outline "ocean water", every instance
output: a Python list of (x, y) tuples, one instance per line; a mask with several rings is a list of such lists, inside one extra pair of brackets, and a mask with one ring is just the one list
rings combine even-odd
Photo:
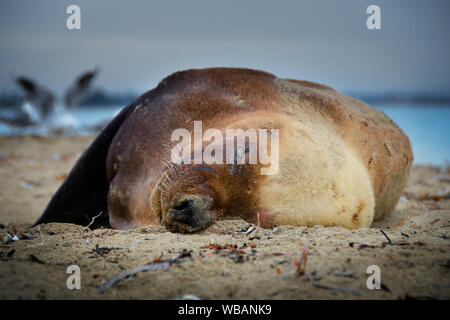
[[(406, 104), (377, 104), (373, 106), (383, 111), (397, 123), (410, 138), (413, 149), (415, 160), (415, 164), (423, 164), (446, 165), (450, 158), (450, 106), (434, 105), (415, 105), (411, 106)], [(73, 110), (73, 114), (80, 124), (87, 126), (107, 121), (123, 106), (115, 105), (104, 107), (92, 106), (80, 108)], [(8, 135), (15, 133), (7, 126), (0, 122), (0, 135)], [(10, 115), (14, 110), (0, 107), (0, 115)], [(25, 130), (25, 132), (31, 133), (33, 130)]]
[(436, 105), (418, 105), (410, 106), (406, 104), (378, 104), (380, 105), (372, 105), (382, 111), (396, 122), (409, 137), (412, 145), (415, 160), (414, 164), (424, 164), (447, 165), (450, 160), (450, 106)]

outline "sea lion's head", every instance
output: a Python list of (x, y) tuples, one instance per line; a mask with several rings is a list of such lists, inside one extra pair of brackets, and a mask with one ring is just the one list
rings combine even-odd
[[(256, 214), (257, 206), (256, 191), (260, 182), (259, 165), (245, 163), (237, 164), (238, 155), (233, 164), (227, 164), (225, 160), (220, 164), (198, 164), (188, 163), (176, 164), (168, 162), (151, 194), (151, 209), (159, 219), (160, 223), (171, 231), (187, 233), (200, 231), (210, 226), (216, 221), (226, 217), (238, 217), (250, 220)], [(248, 159), (248, 147), (242, 156)]]

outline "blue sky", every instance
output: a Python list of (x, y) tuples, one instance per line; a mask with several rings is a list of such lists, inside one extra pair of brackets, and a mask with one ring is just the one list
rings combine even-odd
[[(58, 92), (66, 88), (77, 74), (96, 65), (101, 66), (101, 73), (95, 85), (121, 92), (132, 90), (141, 93), (154, 87), (162, 78), (175, 71), (190, 68), (217, 66), (230, 66), (256, 68), (271, 72), (278, 76), (316, 81), (343, 90), (372, 92), (381, 91), (419, 91), (450, 92), (450, 43), (448, 33), (450, 29), (450, 1), (400, 0), (393, 1), (335, 0), (283, 1), (193, 1), (187, 0), (167, 1), (44, 1), (2, 0), (0, 4), (0, 88), (9, 89), (14, 88), (10, 76), (22, 74), (30, 76)], [(66, 6), (77, 3), (81, 9), (81, 30), (67, 30), (66, 25)], [(381, 30), (367, 30), (366, 25), (366, 7), (375, 3), (381, 7)]]

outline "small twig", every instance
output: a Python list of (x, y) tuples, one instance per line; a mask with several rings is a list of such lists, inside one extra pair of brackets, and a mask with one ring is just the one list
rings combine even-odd
[(40, 233), (41, 237), (41, 244), (39, 245), (44, 245), (45, 241), (44, 243), (44, 238), (41, 230), (39, 224), (37, 227)]
[(41, 230), (39, 224), (37, 227), (40, 233), (41, 237), (41, 243), (35, 244), (37, 245), (33, 245), (27, 246), (30, 248), (38, 246), (41, 246), (45, 244), (44, 238)]
[(249, 233), (248, 234), (249, 238), (250, 237), (258, 231), (260, 227), (260, 219), (259, 210), (257, 213), (257, 226)]
[(358, 296), (362, 296), (362, 293), (357, 290), (350, 288), (337, 288), (321, 285), (314, 283), (312, 283), (313, 286), (320, 289), (329, 290), (335, 290), (344, 293), (350, 293), (354, 294)]
[(100, 213), (92, 218), (91, 222), (85, 227), (84, 228), (82, 231), (83, 232), (85, 231), (94, 223), (95, 219), (99, 217), (103, 212), (104, 211), (100, 211)]
[(105, 258), (105, 257), (101, 251), (97, 248), (93, 249), (93, 251), (97, 253), (104, 258)]
[(166, 262), (157, 262), (151, 263), (147, 265), (139, 266), (128, 271), (122, 273), (110, 280), (106, 283), (103, 286), (98, 292), (100, 294), (104, 293), (106, 289), (110, 287), (121, 280), (132, 275), (142, 272), (157, 270), (162, 269), (168, 269), (170, 266), (170, 262), (164, 261)]
[(298, 273), (301, 275), (305, 273), (307, 261), (309, 250), (309, 243), (305, 243), (303, 248), (299, 263)]
[(41, 264), (45, 264), (45, 262), (44, 262), (35, 256), (36, 255), (31, 254), (30, 253), (29, 258), (32, 262), (35, 262)]
[(256, 228), (252, 225), (245, 231), (239, 232), (235, 232), (238, 234), (248, 234), (254, 230)]
[(299, 275), (304, 275), (306, 269), (307, 259), (309, 251), (309, 243), (305, 243), (299, 260), (293, 257), (291, 257), (291, 259), (294, 264), (296, 268), (290, 272), (286, 272), (283, 276), (284, 278), (296, 272)]
[(388, 241), (389, 244), (392, 244), (392, 241), (391, 240), (384, 231), (380, 229), (381, 233), (385, 236)]

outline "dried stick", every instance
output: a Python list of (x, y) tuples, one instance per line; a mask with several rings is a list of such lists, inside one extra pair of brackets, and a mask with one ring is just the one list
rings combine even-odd
[(157, 270), (162, 269), (167, 269), (171, 266), (169, 262), (156, 262), (150, 264), (136, 267), (128, 271), (122, 273), (110, 280), (106, 283), (103, 286), (98, 292), (100, 294), (104, 293), (106, 289), (110, 287), (121, 280), (132, 275), (142, 272)]
[(83, 232), (85, 231), (94, 223), (95, 219), (99, 217), (103, 212), (104, 211), (100, 211), (100, 213), (92, 218), (91, 222), (85, 227), (84, 228), (82, 231)]

